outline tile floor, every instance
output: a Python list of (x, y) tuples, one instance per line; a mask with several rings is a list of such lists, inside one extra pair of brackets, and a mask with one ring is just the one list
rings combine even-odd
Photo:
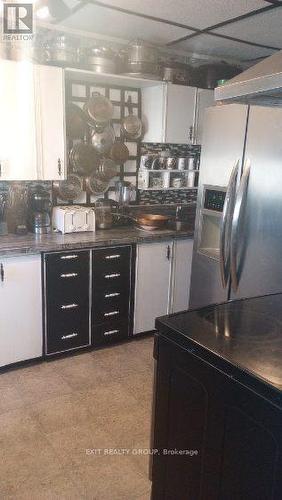
[[(104, 451), (112, 448), (149, 449), (153, 363), (153, 339), (149, 337), (100, 350), (38, 364), (0, 374), (0, 499), (51, 500), (55, 499), (136, 500), (150, 500), (150, 483), (148, 479), (148, 455), (109, 455)], [(100, 449), (95, 456), (90, 450)]]

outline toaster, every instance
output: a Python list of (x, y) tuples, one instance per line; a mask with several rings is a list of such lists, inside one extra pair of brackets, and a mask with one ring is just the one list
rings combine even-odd
[(52, 222), (54, 231), (59, 231), (64, 234), (67, 233), (81, 232), (90, 231), (95, 232), (95, 213), (93, 208), (89, 207), (71, 205), (69, 206), (57, 206), (53, 208)]

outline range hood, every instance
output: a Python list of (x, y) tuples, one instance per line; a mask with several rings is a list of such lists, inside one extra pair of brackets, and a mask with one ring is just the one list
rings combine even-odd
[(224, 103), (236, 103), (253, 104), (269, 106), (278, 106), (282, 107), (282, 50), (266, 58), (266, 59), (244, 71), (226, 83), (226, 84), (215, 89), (215, 100)]

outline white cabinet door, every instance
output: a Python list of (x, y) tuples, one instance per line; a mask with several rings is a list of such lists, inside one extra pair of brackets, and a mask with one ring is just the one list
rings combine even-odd
[(42, 317), (41, 264), (41, 256), (22, 256), (7, 258), (0, 258), (0, 367), (13, 363), (42, 356)]
[(204, 89), (198, 89), (197, 98), (197, 110), (196, 114), (195, 137), (195, 143), (201, 145), (203, 138), (203, 132), (205, 124), (204, 119), (206, 107), (207, 108), (215, 105), (214, 96), (214, 90)]
[(155, 321), (156, 317), (164, 315), (168, 313), (169, 305), (171, 269), (172, 245), (171, 241), (143, 244), (137, 245), (136, 275), (135, 302), (134, 333), (135, 334), (155, 329)]
[(172, 280), (171, 303), (170, 312), (174, 313), (188, 309), (191, 274), (191, 269), (193, 249), (193, 239), (178, 239), (174, 241), (173, 262), (173, 273)]
[(63, 180), (66, 176), (66, 159), (65, 110), (64, 73), (63, 69), (56, 67), (38, 65), (36, 68), (36, 85), (38, 108), (38, 129), (40, 130), (41, 144), (41, 179), (46, 180)]
[(179, 85), (168, 84), (167, 89), (166, 124), (165, 137), (165, 142), (170, 143), (192, 143), (194, 135), (194, 127), (196, 104), (197, 88)]
[(38, 169), (40, 160), (37, 147), (36, 108), (35, 87), (34, 66), (31, 62), (23, 61), (0, 60), (0, 65), (0, 176), (0, 180), (36, 180), (39, 175)]
[(165, 142), (165, 133), (166, 111), (166, 96), (167, 94), (166, 85), (159, 85), (142, 89), (142, 120), (145, 132), (143, 139), (144, 142), (154, 142), (161, 143)]

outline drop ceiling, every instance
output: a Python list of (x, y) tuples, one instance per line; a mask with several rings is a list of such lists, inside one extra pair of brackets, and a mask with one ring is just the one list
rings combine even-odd
[(282, 1), (272, 0), (145, 0), (91, 0), (87, 1), (71, 0), (65, 0), (66, 4), (72, 9), (69, 16), (61, 21), (58, 25), (69, 29), (73, 29), (125, 40), (131, 40), (138, 37), (161, 46), (190, 53), (219, 57), (226, 59), (233, 58), (243, 62), (265, 57), (282, 48)]

